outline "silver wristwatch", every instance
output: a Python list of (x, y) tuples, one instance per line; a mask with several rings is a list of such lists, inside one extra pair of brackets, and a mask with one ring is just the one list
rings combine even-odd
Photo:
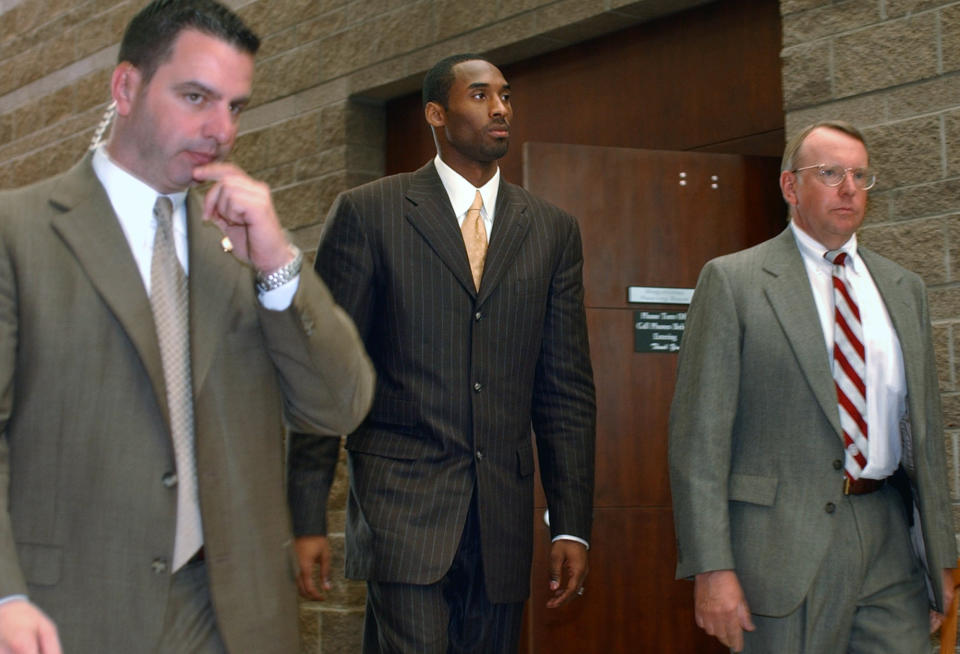
[(295, 245), (291, 244), (290, 249), (294, 256), (292, 260), (283, 266), (268, 274), (257, 272), (256, 279), (256, 287), (259, 293), (265, 293), (277, 289), (292, 280), (300, 273), (303, 261), (303, 252)]

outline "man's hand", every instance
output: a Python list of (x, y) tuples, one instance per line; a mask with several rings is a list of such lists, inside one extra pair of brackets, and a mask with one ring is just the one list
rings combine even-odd
[[(944, 612), (949, 611), (956, 591), (954, 579), (954, 569), (942, 569), (942, 581), (943, 595), (942, 599)], [(941, 626), (945, 618), (945, 614), (930, 609), (930, 634), (936, 632)]]
[[(329, 578), (331, 563), (331, 556), (327, 537), (323, 535), (309, 535), (295, 538), (294, 545), (298, 563), (297, 587), (303, 597), (313, 600), (324, 600), (323, 592), (329, 591), (332, 587)], [(317, 565), (320, 569), (321, 584), (323, 593), (317, 586), (314, 580), (314, 570)]]
[(578, 592), (582, 588), (589, 569), (586, 546), (579, 542), (566, 539), (560, 539), (552, 543), (550, 554), (550, 576), (549, 589), (552, 596), (546, 604), (547, 608), (558, 608), (577, 596)]
[(56, 627), (47, 616), (29, 601), (17, 599), (0, 604), (0, 654), (62, 654)]
[(695, 576), (694, 598), (696, 623), (708, 634), (716, 637), (723, 644), (737, 653), (743, 650), (743, 630), (751, 631), (755, 629), (747, 603), (735, 572), (731, 570), (719, 570), (699, 574)]
[(273, 272), (288, 263), (292, 257), (289, 245), (274, 209), (269, 186), (248, 176), (242, 169), (230, 163), (213, 163), (193, 169), (193, 177), (198, 182), (214, 182), (203, 199), (203, 218), (216, 224), (232, 243), (234, 255), (242, 261), (251, 263), (258, 271), (265, 273)]

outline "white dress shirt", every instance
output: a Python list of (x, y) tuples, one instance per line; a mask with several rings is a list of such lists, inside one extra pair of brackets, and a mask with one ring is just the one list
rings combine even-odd
[(500, 173), (499, 166), (491, 179), (478, 189), (458, 173), (442, 161), (438, 153), (433, 162), (456, 215), (458, 223), (461, 228), (467, 212), (472, 205), (475, 197), (476, 191), (480, 191), (483, 202), (481, 214), (487, 234), (488, 242), (492, 233), (495, 209), (500, 183)]
[[(92, 160), (92, 166), (107, 194), (128, 243), (148, 297), (150, 293), (152, 260), (156, 221), (153, 217), (153, 207), (160, 193), (113, 161), (102, 144), (95, 150)], [(174, 240), (177, 256), (185, 273), (189, 278), (189, 263), (185, 203), (187, 191), (167, 195), (173, 205), (173, 224)], [(279, 288), (258, 295), (260, 302), (267, 309), (279, 311), (289, 307), (298, 287), (299, 280), (299, 275)]]
[[(902, 351), (899, 340), (883, 301), (864, 262), (857, 252), (857, 241), (855, 233), (841, 249), (849, 255), (846, 274), (860, 311), (865, 344), (867, 428), (868, 439), (867, 465), (861, 474), (861, 478), (882, 479), (891, 475), (899, 465), (901, 454), (899, 423), (906, 410), (906, 384)], [(829, 250), (791, 221), (791, 225), (806, 269), (817, 308), (831, 367), (835, 364), (832, 356), (834, 341), (834, 300), (832, 276), (833, 265), (822, 256)]]
[[(434, 164), (457, 218), (458, 224), (461, 228), (467, 212), (472, 205), (477, 191), (480, 192), (483, 202), (481, 214), (487, 234), (488, 242), (492, 233), (495, 209), (500, 183), (500, 171), (499, 166), (492, 178), (481, 187), (477, 188), (449, 166), (437, 154), (434, 159)], [(589, 548), (589, 543), (581, 538), (565, 534), (561, 534), (553, 538), (554, 542), (558, 540), (570, 540), (578, 542)], [(544, 519), (549, 526), (549, 514), (545, 513)]]

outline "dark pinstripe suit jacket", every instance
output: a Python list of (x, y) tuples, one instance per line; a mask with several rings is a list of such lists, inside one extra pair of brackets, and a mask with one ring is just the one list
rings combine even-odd
[[(373, 407), (365, 423), (347, 439), (351, 474), (348, 507), (346, 574), (352, 578), (420, 584), (438, 581), (451, 565), (474, 491), (477, 495), (487, 592), (492, 602), (520, 601), (528, 596), (533, 524), (533, 450), (530, 433), (532, 423), (554, 533), (590, 538), (594, 459), (595, 403), (583, 302), (581, 241), (575, 219), (516, 186), (501, 182), (483, 279), (478, 293), (474, 288), (464, 244), (448, 198), (432, 162), (415, 172), (388, 177), (339, 195), (330, 212), (315, 264), (337, 300), (354, 318), (377, 369), (379, 382)], [(295, 439), (291, 460), (291, 501), (298, 534), (322, 532), (316, 454), (324, 445)]]

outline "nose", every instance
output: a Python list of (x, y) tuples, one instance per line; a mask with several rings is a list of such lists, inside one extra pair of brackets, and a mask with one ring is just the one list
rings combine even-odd
[(212, 109), (205, 124), (204, 137), (213, 139), (222, 147), (227, 147), (231, 146), (235, 138), (237, 129), (236, 122), (236, 116), (231, 110), (229, 106), (224, 105)]
[(495, 95), (491, 104), (490, 113), (491, 117), (504, 116), (508, 115), (510, 112), (508, 101), (504, 101), (502, 97), (498, 95)]
[(841, 194), (848, 195), (854, 195), (858, 190), (854, 182), (853, 171), (846, 171), (838, 189)]

